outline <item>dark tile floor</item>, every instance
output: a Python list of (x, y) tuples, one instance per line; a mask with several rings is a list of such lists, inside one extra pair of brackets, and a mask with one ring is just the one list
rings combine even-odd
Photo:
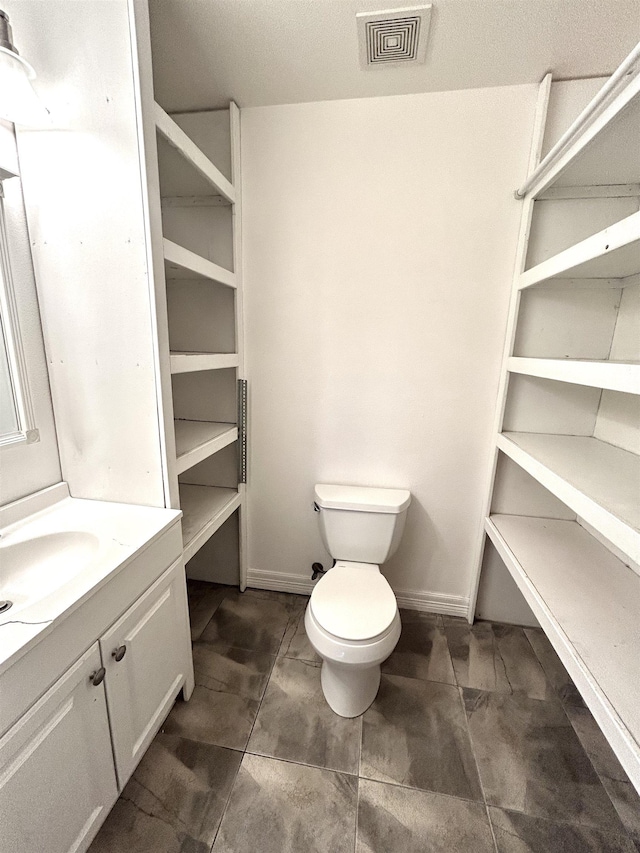
[(252, 589), (242, 594), (231, 588), (191, 582), (189, 592), (197, 686), (189, 703), (178, 701), (91, 847), (90, 853), (440, 853), (638, 853), (640, 849), (640, 800), (542, 631), (480, 622), (471, 628), (461, 619), (401, 611), (403, 630), (396, 650), (385, 664), (378, 698), (362, 717), (349, 721), (332, 714), (321, 694), (320, 661), (308, 643), (302, 622), (307, 598)]

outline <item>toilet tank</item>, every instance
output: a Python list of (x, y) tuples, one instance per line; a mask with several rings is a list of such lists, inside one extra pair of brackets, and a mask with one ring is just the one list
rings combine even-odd
[(403, 533), (407, 509), (411, 500), (410, 492), (406, 490), (323, 484), (316, 484), (315, 489), (315, 507), (318, 511), (321, 536), (329, 554), (337, 560), (382, 564), (396, 551)]

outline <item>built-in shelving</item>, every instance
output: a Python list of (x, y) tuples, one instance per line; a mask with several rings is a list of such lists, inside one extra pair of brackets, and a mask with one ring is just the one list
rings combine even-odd
[(176, 465), (178, 474), (182, 473), (237, 440), (238, 432), (235, 424), (188, 420), (175, 420), (175, 433), (177, 460)]
[(166, 279), (173, 280), (203, 278), (226, 285), (233, 288), (237, 287), (237, 282), (235, 274), (221, 266), (170, 240), (163, 238), (164, 257), (166, 264)]
[(237, 354), (233, 353), (211, 353), (189, 352), (171, 352), (170, 356), (171, 364), (171, 373), (174, 374), (207, 370), (214, 370), (230, 368), (237, 368), (239, 364), (239, 358)]
[(180, 502), (183, 513), (182, 525), (183, 533), (183, 545), (185, 562), (189, 561), (197, 552), (216, 532), (221, 526), (238, 508), (241, 502), (241, 495), (234, 489), (211, 486), (183, 484), (179, 486), (180, 494)]
[(636, 562), (640, 559), (640, 458), (634, 454), (592, 437), (533, 433), (517, 433), (507, 432), (498, 436), (497, 446), (546, 488)]
[[(608, 186), (613, 187), (636, 184), (640, 179), (640, 165), (632, 153), (637, 146), (640, 135), (640, 76), (621, 82), (617, 91), (614, 89), (599, 111), (594, 111), (592, 120), (570, 140), (560, 155), (541, 176), (529, 191), (532, 197), (539, 198), (551, 188)], [(616, 190), (609, 190), (610, 198), (615, 194)]]
[(565, 359), (510, 357), (507, 364), (509, 372), (623, 392), (640, 395), (640, 364), (633, 362), (584, 359)]
[(535, 614), (636, 786), (640, 788), (640, 703), (638, 699), (638, 663), (640, 659), (640, 578), (575, 522), (531, 517), (495, 515), (486, 520), (486, 530), (532, 610)]
[[(640, 359), (638, 351), (640, 258), (640, 161), (636, 155), (640, 129), (640, 50), (638, 46), (589, 105), (579, 104), (581, 85), (564, 82), (555, 92), (549, 156), (540, 162), (547, 105), (554, 91), (549, 75), (540, 86), (528, 178), (516, 195), (524, 199), (495, 427), (495, 449), (485, 510), (485, 532), (517, 586), (496, 563), (496, 553), (483, 535), (478, 552), (478, 572), (487, 572), (485, 611), (492, 590), (500, 589), (501, 607), (506, 597), (518, 613), (525, 613), (519, 591), (551, 641), (635, 786), (640, 790), (640, 696), (638, 688), (640, 649), (640, 456), (638, 452), (638, 396), (640, 392)], [(558, 117), (581, 113), (570, 131), (561, 136)], [(472, 589), (470, 615), (474, 613), (477, 586)]]
[(522, 273), (519, 280), (519, 288), (523, 289), (552, 278), (595, 279), (625, 278), (640, 272), (640, 211), (621, 220)]
[(197, 171), (211, 186), (214, 192), (222, 196), (232, 203), (236, 203), (236, 190), (232, 184), (180, 127), (156, 102), (154, 108), (154, 116), (157, 130)]

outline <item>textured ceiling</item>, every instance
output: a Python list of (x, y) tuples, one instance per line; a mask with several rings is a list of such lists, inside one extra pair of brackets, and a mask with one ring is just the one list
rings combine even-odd
[(156, 98), (169, 111), (224, 107), (233, 98), (241, 107), (410, 93), (538, 82), (549, 69), (557, 79), (610, 74), (640, 38), (640, 3), (636, 0), (434, 0), (426, 65), (409, 67), (384, 67), (362, 72), (359, 65), (355, 13), (419, 5), (415, 0), (320, 0), (150, 0)]

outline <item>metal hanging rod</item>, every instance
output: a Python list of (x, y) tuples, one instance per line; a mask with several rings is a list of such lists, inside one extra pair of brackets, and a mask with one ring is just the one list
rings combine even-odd
[(525, 182), (514, 194), (517, 199), (522, 199), (537, 182), (542, 175), (547, 172), (567, 146), (577, 135), (606, 101), (624, 77), (633, 71), (635, 66), (640, 60), (640, 43), (638, 43), (593, 99), (580, 114), (573, 123), (544, 157)]

